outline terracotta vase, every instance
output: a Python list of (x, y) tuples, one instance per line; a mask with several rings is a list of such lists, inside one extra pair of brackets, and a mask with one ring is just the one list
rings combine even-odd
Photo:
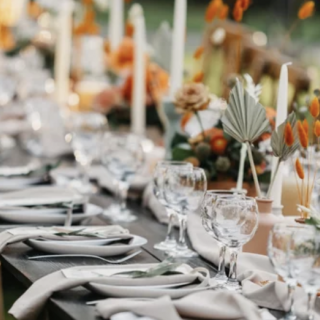
[(259, 223), (258, 228), (254, 236), (243, 248), (243, 252), (255, 253), (256, 254), (267, 255), (267, 251), (268, 239), (270, 231), (273, 228), (274, 224), (283, 221), (283, 216), (278, 216), (272, 213), (272, 206), (273, 200), (267, 199), (258, 199), (257, 197), (256, 201), (258, 206), (259, 214)]
[[(224, 181), (219, 181), (209, 182), (208, 185), (208, 190), (229, 190), (235, 188), (236, 188), (236, 182), (234, 181), (230, 181), (226, 180)], [(254, 185), (252, 185), (246, 182), (244, 182), (243, 185), (243, 189), (247, 190), (247, 196), (252, 197), (256, 197), (256, 191)]]

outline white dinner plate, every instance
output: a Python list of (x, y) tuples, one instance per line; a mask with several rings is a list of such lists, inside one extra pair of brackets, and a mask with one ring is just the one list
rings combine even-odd
[(206, 290), (210, 287), (202, 287), (196, 286), (188, 288), (162, 288), (152, 287), (126, 286), (120, 286), (108, 285), (94, 282), (90, 282), (84, 286), (91, 291), (98, 294), (109, 297), (126, 298), (159, 298), (163, 296), (169, 296), (173, 299), (179, 299), (190, 294), (200, 291)]
[[(53, 254), (75, 254), (94, 255), (106, 257), (110, 256), (114, 256), (124, 254), (134, 249), (139, 248), (147, 243), (147, 239), (136, 235), (132, 235), (132, 240), (127, 244), (107, 245), (101, 246), (100, 242), (96, 246), (92, 245), (86, 245), (78, 246), (73, 244), (69, 244), (68, 241), (57, 241), (53, 244), (52, 241), (44, 241), (37, 239), (32, 239), (25, 241), (29, 246), (37, 250)], [(95, 239), (91, 241), (96, 241)]]
[(44, 181), (43, 177), (38, 176), (40, 177), (26, 177), (16, 178), (18, 177), (12, 178), (8, 178), (0, 177), (0, 191), (5, 192), (14, 191), (32, 187), (35, 186), (35, 187), (39, 187), (39, 185), (36, 185)]
[[(48, 210), (52, 210), (50, 209), (38, 210), (34, 210), (30, 211), (29, 209), (25, 211), (21, 210), (16, 211), (6, 210), (0, 211), (0, 218), (9, 222), (17, 223), (36, 224), (44, 224), (59, 225), (64, 224), (66, 218), (66, 214), (57, 212), (53, 213), (52, 211), (48, 213)], [(87, 207), (86, 213), (77, 213), (73, 214), (72, 221), (74, 223), (78, 223), (83, 220), (97, 215), (101, 214), (103, 210), (102, 208), (93, 204), (88, 204)]]

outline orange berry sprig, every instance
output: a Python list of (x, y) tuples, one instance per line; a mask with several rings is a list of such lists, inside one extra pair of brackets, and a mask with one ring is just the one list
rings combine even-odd
[(193, 58), (197, 60), (199, 60), (202, 56), (204, 52), (204, 48), (203, 46), (199, 46), (195, 51), (193, 55)]
[(220, 20), (224, 20), (228, 18), (229, 14), (229, 6), (225, 4), (221, 7), (220, 11), (219, 16), (218, 16)]
[(320, 121), (318, 120), (317, 119), (314, 125), (314, 133), (317, 138), (319, 138), (320, 136)]
[(202, 72), (198, 72), (200, 73), (195, 74), (192, 80), (194, 81), (192, 82), (198, 83), (203, 82), (204, 78), (204, 73)]
[(308, 146), (308, 135), (305, 131), (304, 127), (301, 121), (299, 120), (297, 124), (298, 134), (300, 144), (303, 148), (307, 148)]
[(307, 136), (308, 136), (309, 129), (309, 125), (307, 119), (304, 119), (302, 123), (302, 125)]
[(212, 0), (209, 4), (206, 10), (205, 17), (206, 22), (209, 23), (210, 23), (218, 16), (221, 9), (223, 5), (223, 4), (222, 0)]
[(315, 10), (315, 5), (314, 1), (307, 1), (301, 6), (298, 12), (298, 17), (300, 20), (304, 20), (312, 16)]
[(294, 136), (291, 124), (288, 122), (285, 127), (284, 138), (285, 142), (288, 147), (291, 147), (294, 143)]
[(319, 116), (320, 110), (320, 106), (319, 99), (316, 97), (314, 97), (311, 103), (309, 110), (311, 114), (314, 118), (317, 118)]
[(297, 158), (295, 163), (295, 167), (298, 177), (302, 180), (304, 180), (305, 175), (304, 174), (304, 170), (298, 158)]

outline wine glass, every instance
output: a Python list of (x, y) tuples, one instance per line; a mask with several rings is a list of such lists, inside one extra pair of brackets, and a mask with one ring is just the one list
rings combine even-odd
[(106, 128), (107, 122), (105, 117), (99, 113), (91, 112), (71, 112), (68, 117), (67, 131), (68, 129), (69, 131), (71, 139), (71, 144), (79, 170), (79, 179), (72, 180), (71, 186), (82, 194), (93, 194), (96, 190), (90, 182), (89, 175), (89, 170), (94, 159), (97, 158), (100, 150), (103, 133)]
[[(298, 278), (298, 282), (303, 288), (307, 294), (308, 296), (307, 319), (309, 320), (313, 320), (314, 318), (314, 309), (313, 311), (315, 301), (318, 293), (318, 291), (320, 288), (320, 261), (319, 257), (316, 257), (316, 261), (312, 267), (312, 268), (304, 270), (299, 274)], [(318, 254), (319, 256), (319, 252), (318, 250)], [(319, 246), (319, 242), (318, 245)], [(319, 247), (318, 248), (319, 251)]]
[(214, 209), (211, 213), (209, 228), (211, 234), (227, 247), (231, 253), (230, 258), (230, 268), (227, 283), (223, 285), (223, 288), (233, 291), (241, 292), (242, 290), (237, 278), (237, 261), (238, 253), (242, 246), (252, 239), (258, 227), (258, 218), (259, 214), (256, 202), (254, 198), (246, 197), (234, 197), (219, 197), (216, 201)]
[(290, 304), (288, 310), (282, 320), (293, 320), (297, 318), (293, 308), (294, 296), (294, 292), (297, 285), (297, 280), (299, 275), (303, 270), (310, 269), (314, 263), (316, 246), (315, 237), (315, 229), (313, 226), (297, 224), (290, 224), (281, 222), (275, 225), (270, 232), (268, 243), (268, 252), (269, 258), (277, 274), (283, 278), (287, 285)]
[(244, 193), (236, 193), (232, 191), (224, 190), (210, 190), (206, 193), (201, 209), (201, 213), (202, 223), (204, 228), (217, 242), (220, 247), (218, 268), (217, 273), (212, 279), (220, 285), (224, 284), (229, 280), (226, 274), (225, 265), (225, 258), (227, 246), (220, 242), (218, 238), (211, 231), (211, 224), (212, 210), (214, 210), (218, 198), (222, 197), (223, 198), (228, 198), (232, 199), (235, 197), (244, 197)]
[(153, 190), (154, 194), (158, 200), (166, 209), (168, 217), (168, 225), (167, 234), (165, 240), (161, 242), (154, 245), (155, 249), (167, 251), (175, 247), (177, 243), (172, 233), (172, 229), (175, 216), (176, 218), (176, 213), (170, 206), (166, 200), (164, 194), (164, 179), (166, 172), (171, 166), (176, 167), (186, 167), (193, 168), (191, 163), (176, 161), (159, 161), (156, 166), (154, 171), (153, 178)]
[(179, 167), (169, 167), (165, 175), (164, 186), (164, 195), (166, 200), (172, 208), (176, 211), (179, 222), (179, 239), (176, 247), (170, 252), (170, 256), (175, 257), (188, 258), (197, 256), (197, 253), (190, 249), (186, 243), (185, 235), (187, 223), (187, 211), (191, 208), (189, 200), (196, 187), (196, 179), (200, 180), (206, 179), (204, 171), (200, 173), (196, 174), (194, 168), (186, 167), (183, 168)]
[(143, 165), (145, 160), (145, 157), (142, 145), (143, 139), (136, 135), (129, 133), (110, 133), (105, 134), (103, 141), (101, 159), (103, 165), (111, 175), (116, 183), (119, 194), (120, 201), (120, 205), (112, 207), (112, 210), (108, 208), (104, 213), (104, 215), (115, 221), (130, 222), (136, 220), (136, 218), (127, 207), (126, 203), (127, 195), (131, 180)]

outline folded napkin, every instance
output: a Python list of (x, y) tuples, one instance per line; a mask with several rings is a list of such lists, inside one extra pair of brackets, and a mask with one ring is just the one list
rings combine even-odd
[(99, 302), (96, 307), (97, 314), (105, 319), (109, 319), (113, 314), (124, 311), (130, 311), (138, 315), (151, 317), (158, 320), (181, 320), (181, 317), (196, 319), (226, 319), (230, 320), (234, 319), (239, 320), (257, 320), (261, 319), (260, 313), (256, 305), (251, 302), (247, 299), (240, 295), (232, 292), (222, 291), (204, 291), (192, 294), (180, 299), (172, 301), (168, 296), (153, 300), (147, 301), (142, 301), (130, 299), (109, 299)]
[[(287, 287), (284, 282), (278, 281), (278, 277), (271, 264), (268, 257), (261, 255), (246, 253), (239, 253), (237, 268), (238, 280), (242, 283), (243, 291), (243, 295), (261, 307), (283, 311), (287, 309), (289, 304), (288, 298)], [(204, 230), (200, 215), (193, 213), (188, 213), (188, 234), (193, 247), (202, 257), (218, 266), (220, 248), (217, 242)], [(156, 217), (166, 215), (165, 208), (160, 204), (152, 193), (145, 198), (145, 205), (149, 207), (154, 213)], [(295, 300), (295, 308), (303, 313), (306, 309), (306, 295), (301, 288), (297, 288)], [(320, 320), (320, 302), (317, 306), (317, 314), (315, 318)], [(227, 254), (227, 260), (229, 258)]]
[(0, 194), (0, 207), (17, 206), (27, 206), (46, 205), (58, 203), (64, 203), (73, 201), (73, 203), (80, 203), (84, 201), (83, 197), (81, 196), (71, 189), (61, 187), (51, 186), (44, 186), (42, 187), (36, 187), (20, 191), (9, 192), (4, 194)]
[[(105, 168), (101, 165), (93, 165), (89, 170), (89, 175), (90, 179), (97, 181), (100, 187), (106, 188), (108, 191), (113, 192), (115, 191), (115, 181)], [(58, 181), (60, 175), (71, 179), (77, 177), (79, 172), (77, 168), (71, 167), (73, 168), (58, 168), (50, 172), (51, 177), (56, 181)], [(133, 179), (130, 184), (130, 188), (134, 190), (139, 191), (143, 190), (150, 181), (150, 175), (143, 175), (137, 174)]]
[[(133, 270), (138, 270), (142, 268), (147, 269), (157, 266), (154, 264), (147, 264), (141, 265), (137, 264), (135, 265), (121, 265), (114, 267), (98, 265), (100, 266), (76, 267), (70, 268), (52, 273), (38, 280), (17, 300), (9, 311), (17, 320), (30, 320), (37, 317), (48, 298), (55, 292), (70, 289), (78, 286), (82, 286), (91, 283), (96, 283), (108, 285), (112, 285), (116, 287), (121, 286), (144, 286), (170, 284), (195, 281), (197, 279), (204, 280), (203, 275), (190, 267), (186, 265), (180, 266), (191, 270), (184, 274), (179, 274), (142, 278), (138, 278), (124, 277), (120, 275), (116, 276), (113, 274), (125, 271), (129, 268)], [(208, 276), (204, 279), (208, 280)], [(139, 297), (139, 292), (136, 296)]]
[[(113, 226), (93, 227), (29, 227), (25, 227), (9, 229), (4, 231), (0, 233), (0, 252), (2, 252), (6, 245), (25, 241), (29, 239), (41, 238), (48, 240), (70, 241), (79, 240), (89, 240), (95, 237), (103, 239), (112, 236), (128, 236), (129, 231), (120, 226), (114, 225)], [(93, 235), (88, 238), (87, 234)], [(80, 232), (75, 232), (78, 230)]]

